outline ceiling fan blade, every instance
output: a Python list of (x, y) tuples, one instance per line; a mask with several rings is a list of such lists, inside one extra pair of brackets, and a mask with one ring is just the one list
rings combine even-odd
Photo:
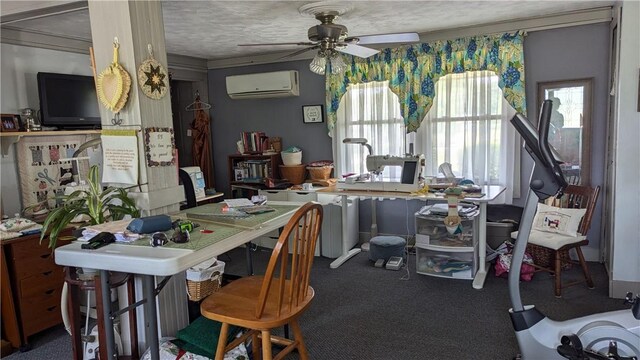
[(316, 43), (310, 42), (293, 42), (289, 43), (270, 43), (250, 44), (239, 44), (236, 46), (280, 46), (291, 45), (308, 46), (312, 46), (316, 45)]
[(293, 57), (311, 50), (317, 49), (320, 47), (316, 45), (311, 47), (295, 51), (295, 52), (285, 55), (276, 59), (277, 60), (279, 60)]
[(363, 58), (367, 58), (374, 55), (378, 54), (379, 50), (369, 48), (355, 44), (346, 44), (346, 46), (342, 48), (336, 48), (336, 50), (344, 53), (356, 56)]
[(344, 40), (346, 42), (357, 40), (357, 44), (363, 45), (370, 44), (397, 43), (404, 43), (417, 42), (419, 41), (419, 37), (417, 33), (397, 33), (393, 34), (366, 35), (363, 36), (349, 37)]

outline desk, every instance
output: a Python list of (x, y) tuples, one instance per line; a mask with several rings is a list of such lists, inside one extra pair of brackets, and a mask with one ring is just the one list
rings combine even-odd
[[(155, 360), (159, 359), (159, 345), (155, 296), (160, 291), (155, 289), (154, 276), (170, 276), (176, 274), (204, 261), (251, 241), (256, 238), (286, 225), (290, 218), (302, 204), (290, 202), (274, 202), (269, 205), (294, 205), (291, 210), (284, 211), (271, 219), (251, 228), (244, 228), (240, 231), (231, 231), (232, 235), (198, 250), (193, 250), (171, 247), (161, 247), (139, 246), (115, 243), (95, 250), (83, 250), (79, 241), (55, 249), (55, 261), (58, 265), (91, 268), (100, 270), (100, 279), (109, 279), (109, 271), (114, 271), (130, 273), (142, 276), (143, 286), (143, 300), (139, 303), (144, 303), (144, 311), (147, 345), (151, 350), (151, 358)], [(105, 320), (105, 329), (109, 359), (115, 359), (115, 346), (112, 315), (110, 307), (110, 294), (108, 281), (100, 281), (102, 289), (104, 309), (102, 316)], [(196, 213), (201, 212), (216, 204), (212, 204), (187, 210), (175, 215), (184, 219), (187, 212)], [(195, 220), (204, 226), (203, 220)]]
[[(476, 289), (482, 289), (487, 274), (486, 261), (486, 211), (487, 203), (497, 198), (501, 193), (505, 191), (505, 187), (501, 186), (483, 186), (481, 193), (485, 195), (481, 197), (474, 197), (464, 198), (463, 200), (479, 204), (479, 229), (478, 233), (479, 253), (479, 268), (473, 281), (473, 287)], [(445, 197), (436, 195), (431, 193), (427, 195), (413, 195), (409, 193), (371, 191), (359, 190), (344, 190), (331, 187), (317, 191), (323, 193), (342, 196), (343, 203), (346, 203), (347, 196), (355, 196), (375, 198), (391, 198), (411, 200), (438, 201), (446, 201)], [(359, 253), (362, 249), (349, 249), (347, 242), (343, 241), (343, 251), (342, 255), (329, 265), (332, 268), (337, 268), (349, 259)], [(347, 221), (347, 216), (346, 207), (342, 207), (342, 228), (343, 240), (347, 237), (348, 232), (346, 227)]]

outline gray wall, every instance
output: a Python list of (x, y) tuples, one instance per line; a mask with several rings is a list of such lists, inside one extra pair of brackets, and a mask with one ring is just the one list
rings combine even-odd
[[(526, 91), (528, 119), (537, 119), (537, 83), (542, 82), (586, 78), (593, 78), (593, 101), (590, 146), (591, 144), (591, 186), (601, 186), (601, 192), (592, 221), (592, 225), (588, 235), (589, 245), (585, 252), (588, 259), (594, 260), (598, 259), (601, 232), (604, 176), (605, 164), (607, 120), (609, 54), (609, 23), (596, 24), (533, 32), (529, 33), (524, 42)], [(527, 153), (522, 151), (522, 189), (528, 189), (528, 179), (531, 171), (532, 163)], [(524, 192), (523, 198), (513, 202), (520, 205), (524, 205)]]
[[(213, 134), (217, 185), (228, 184), (226, 164), (226, 156), (234, 151), (234, 144), (242, 130), (264, 130), (270, 136), (283, 136), (283, 147), (294, 145), (302, 147), (305, 152), (303, 161), (331, 158), (331, 140), (326, 134), (326, 124), (304, 125), (300, 118), (300, 107), (304, 104), (324, 104), (324, 78), (310, 73), (307, 68), (307, 61), (216, 70), (211, 70), (209, 74), (214, 121)], [(537, 112), (537, 82), (594, 77), (591, 152), (591, 184), (603, 186), (606, 125), (609, 34), (609, 23), (597, 24), (532, 32), (525, 38), (525, 71), (528, 117), (534, 119)], [(301, 96), (297, 98), (254, 100), (230, 100), (226, 94), (224, 77), (227, 75), (298, 68), (301, 79)], [(425, 203), (423, 201), (391, 201), (377, 202), (378, 231), (382, 233), (405, 234), (414, 232), (414, 223), (412, 215), (407, 222), (405, 215), (412, 214)], [(602, 212), (602, 200), (600, 198), (589, 234), (590, 245), (586, 255), (592, 260), (596, 259), (599, 243)], [(370, 201), (362, 201), (360, 205), (360, 232), (368, 232), (371, 224)], [(532, 162), (524, 151), (522, 157), (522, 189), (527, 189)], [(524, 205), (524, 198), (514, 200), (515, 205)]]
[[(292, 62), (210, 70), (209, 75), (209, 89), (212, 119), (212, 138), (215, 167), (216, 189), (230, 195), (230, 190), (226, 156), (237, 153), (235, 144), (243, 131), (263, 131), (270, 137), (281, 136), (283, 149), (293, 146), (303, 149), (303, 163), (332, 158), (331, 143), (326, 123), (304, 124), (302, 120), (302, 105), (325, 104), (325, 77), (310, 72), (308, 68), (309, 60)], [(300, 89), (300, 96), (296, 97), (261, 99), (231, 100), (227, 95), (225, 77), (231, 75), (276, 71), (295, 70), (299, 71)]]

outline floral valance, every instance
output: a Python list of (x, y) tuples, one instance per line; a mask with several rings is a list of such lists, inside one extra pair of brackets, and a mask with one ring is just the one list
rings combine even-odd
[(343, 74), (328, 74), (326, 78), (326, 102), (329, 133), (331, 134), (336, 122), (336, 113), (340, 100), (347, 90), (349, 84), (356, 83), (388, 80), (392, 91), (399, 97), (402, 112), (407, 132), (413, 132), (417, 130), (421, 122), (431, 107), (435, 94), (435, 82), (442, 76), (452, 73), (460, 73), (467, 71), (489, 70), (495, 72), (499, 77), (499, 86), (502, 90), (504, 98), (520, 113), (526, 113), (524, 73), (523, 33), (518, 32), (511, 34), (478, 36), (419, 44), (391, 49), (385, 49), (375, 56), (365, 59), (347, 55), (342, 55), (345, 62), (350, 65)]

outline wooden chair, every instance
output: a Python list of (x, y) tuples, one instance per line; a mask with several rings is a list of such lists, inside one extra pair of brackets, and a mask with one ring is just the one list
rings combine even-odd
[[(271, 342), (286, 347), (277, 354), (276, 359), (281, 359), (297, 347), (301, 359), (308, 359), (308, 355), (297, 319), (306, 310), (314, 296), (314, 291), (309, 282), (316, 244), (322, 221), (322, 206), (317, 203), (311, 202), (301, 207), (292, 217), (281, 234), (274, 248), (264, 276), (250, 276), (233, 281), (208, 297), (201, 303), (201, 312), (203, 316), (222, 323), (215, 359), (222, 360), (226, 352), (234, 348), (251, 336), (254, 357), (261, 351), (259, 345), (262, 341), (263, 359), (272, 360)], [(294, 340), (271, 335), (271, 329), (288, 325), (293, 329)], [(227, 345), (226, 341), (230, 324), (248, 329), (244, 334)], [(292, 255), (288, 256), (289, 242), (292, 242)]]
[[(588, 186), (570, 185), (564, 190), (564, 195), (560, 198), (555, 199), (551, 205), (563, 208), (584, 208), (586, 211), (579, 225), (578, 232), (580, 236), (576, 237), (562, 235), (550, 237), (548, 234), (533, 229), (529, 240), (529, 244), (532, 253), (539, 251), (551, 251), (553, 261), (547, 266), (543, 266), (546, 264), (533, 264), (537, 271), (545, 271), (551, 273), (554, 277), (554, 284), (555, 296), (560, 297), (562, 288), (568, 287), (579, 283), (586, 282), (589, 288), (593, 288), (594, 284), (590, 274), (581, 249), (582, 246), (588, 245), (589, 242), (586, 236), (591, 224), (592, 217), (594, 212), (599, 193), (600, 187), (598, 186), (594, 188)], [(561, 279), (562, 263), (580, 264), (584, 275), (584, 280), (575, 281), (562, 284)], [(572, 261), (568, 253), (570, 249), (575, 249), (579, 261)]]

